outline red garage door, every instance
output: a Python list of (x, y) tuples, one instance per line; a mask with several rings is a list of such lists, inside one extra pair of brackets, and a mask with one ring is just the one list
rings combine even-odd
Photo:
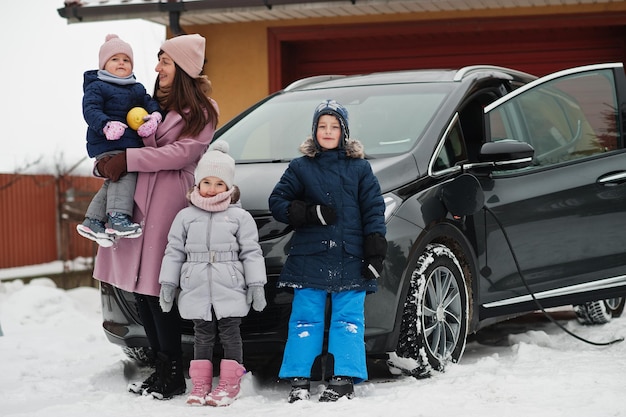
[(544, 19), (530, 18), (475, 20), (370, 25), (282, 28), (270, 29), (270, 71), (272, 92), (302, 77), (324, 74), (351, 74), (381, 71), (426, 68), (449, 68), (477, 64), (490, 64), (510, 67), (540, 76), (565, 68), (592, 63), (626, 61), (626, 15), (614, 15), (610, 18), (596, 16)]

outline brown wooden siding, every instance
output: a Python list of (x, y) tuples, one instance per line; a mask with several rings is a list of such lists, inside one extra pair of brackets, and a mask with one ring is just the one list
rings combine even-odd
[(38, 175), (0, 174), (0, 268), (8, 268), (46, 263), (58, 260), (72, 260), (78, 257), (90, 257), (94, 255), (97, 248), (95, 243), (78, 235), (75, 226), (83, 220), (85, 210), (91, 199), (102, 183), (100, 179), (89, 177)]

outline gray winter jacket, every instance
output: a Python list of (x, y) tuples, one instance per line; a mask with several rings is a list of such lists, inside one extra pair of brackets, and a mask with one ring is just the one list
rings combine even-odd
[(162, 263), (159, 281), (179, 287), (178, 306), (181, 316), (186, 319), (202, 319), (208, 321), (212, 319), (211, 308), (214, 309), (217, 319), (228, 317), (243, 317), (248, 314), (250, 307), (246, 300), (248, 286), (264, 286), (267, 281), (264, 259), (258, 240), (258, 231), (252, 216), (237, 203), (229, 206), (225, 211), (209, 212), (193, 206), (181, 210), (173, 221), (168, 237), (168, 243)]

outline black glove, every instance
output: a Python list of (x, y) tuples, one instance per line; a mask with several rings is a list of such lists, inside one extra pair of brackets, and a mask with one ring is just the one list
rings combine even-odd
[(387, 242), (385, 238), (378, 233), (374, 233), (365, 237), (363, 247), (365, 263), (363, 270), (364, 279), (378, 279), (383, 269), (383, 262), (385, 258), (387, 250)]
[(310, 224), (328, 225), (336, 223), (336, 215), (335, 210), (331, 207), (323, 205), (311, 205), (307, 207), (307, 222)]
[(371, 257), (366, 259), (366, 263), (363, 272), (365, 279), (370, 280), (379, 278), (382, 272), (383, 268), (383, 258), (379, 257)]
[(336, 215), (335, 211), (332, 207), (321, 205), (308, 205), (304, 202), (299, 200), (295, 200), (291, 202), (289, 209), (288, 216), (289, 224), (296, 228), (300, 227), (306, 224), (315, 225), (325, 225), (334, 224), (336, 221)]

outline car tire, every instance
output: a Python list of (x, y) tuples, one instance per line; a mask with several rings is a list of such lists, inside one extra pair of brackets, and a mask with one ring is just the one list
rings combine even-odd
[(626, 297), (619, 297), (617, 298), (607, 299), (603, 301), (606, 303), (607, 307), (611, 312), (612, 318), (617, 318), (621, 316), (623, 312), (626, 305)]
[(389, 356), (388, 365), (391, 372), (395, 374), (401, 373), (419, 378), (429, 377), (433, 369), (442, 372), (448, 362), (456, 363), (464, 353), (468, 329), (468, 311), (470, 311), (466, 280), (459, 261), (455, 255), (447, 246), (440, 244), (428, 244), (418, 259), (410, 278), (409, 289), (404, 304), (399, 338), (396, 352)]
[(148, 347), (122, 347), (123, 352), (125, 353), (127, 357), (134, 361), (137, 365), (144, 366), (153, 366), (155, 362), (155, 359), (151, 349)]
[(574, 306), (574, 310), (578, 320), (581, 324), (588, 325), (606, 324), (613, 318), (620, 317), (623, 312), (626, 302), (626, 298), (622, 297), (607, 299), (588, 302), (583, 304)]

